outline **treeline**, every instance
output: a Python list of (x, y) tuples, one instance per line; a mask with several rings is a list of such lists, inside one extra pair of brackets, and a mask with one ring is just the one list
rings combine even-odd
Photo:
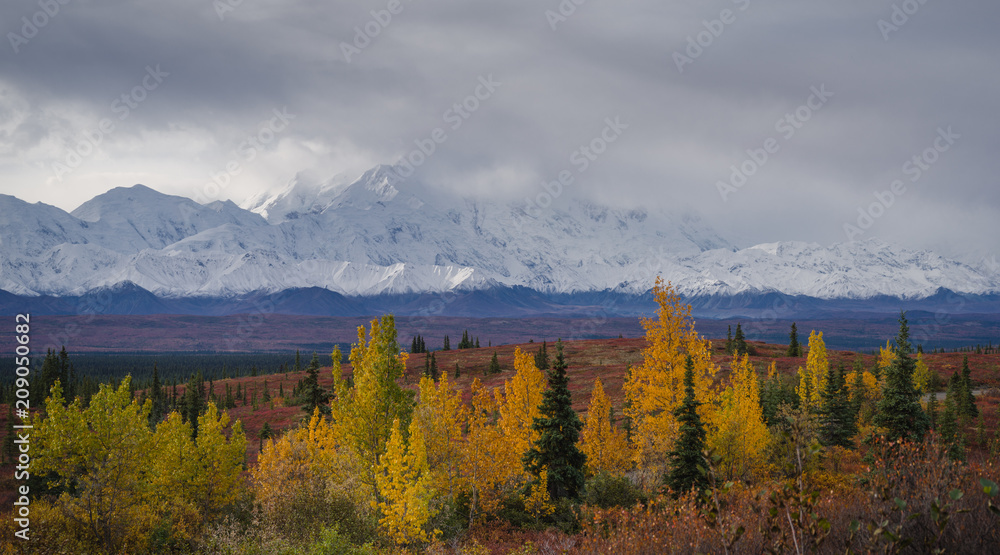
[[(422, 335), (418, 334), (412, 338), (410, 349), (410, 354), (420, 354), (429, 352), (425, 340)], [(472, 338), (469, 334), (467, 329), (462, 333), (462, 338), (457, 345), (458, 349), (480, 348), (479, 337)], [(442, 342), (441, 350), (446, 351), (451, 350), (450, 335), (444, 335)]]
[[(30, 383), (31, 398), (39, 403), (44, 400), (57, 378), (63, 386), (64, 395), (70, 399), (80, 396), (86, 404), (101, 384), (118, 385), (125, 376), (131, 376), (130, 386), (133, 391), (148, 389), (153, 385), (154, 373), (162, 386), (184, 385), (194, 375), (201, 375), (203, 381), (276, 374), (300, 370), (305, 367), (296, 361), (299, 354), (283, 353), (187, 353), (75, 354), (70, 356), (64, 346), (59, 353), (49, 350), (45, 357), (36, 357), (33, 361)], [(0, 404), (10, 402), (14, 397), (14, 383), (0, 383)]]

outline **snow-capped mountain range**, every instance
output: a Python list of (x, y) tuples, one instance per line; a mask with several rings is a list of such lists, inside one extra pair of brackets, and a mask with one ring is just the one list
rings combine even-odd
[(0, 194), (0, 289), (21, 296), (73, 296), (130, 282), (162, 298), (225, 297), (316, 287), (351, 296), (474, 290), (521, 286), (548, 294), (605, 291), (638, 294), (649, 290), (657, 274), (674, 283), (683, 295), (700, 296), (777, 293), (827, 299), (862, 299), (880, 296), (912, 299), (932, 296), (941, 289), (968, 294), (1000, 293), (1000, 273), (987, 267), (978, 268), (928, 252), (902, 249), (873, 239), (827, 247), (799, 242), (779, 242), (737, 249), (694, 215), (642, 210), (620, 210), (562, 197), (540, 213), (526, 214), (523, 205), (458, 198), (412, 180), (399, 180), (392, 167), (378, 166), (355, 180), (339, 177), (320, 183), (300, 175), (278, 193), (250, 198), (242, 207), (228, 201), (202, 205), (184, 197), (165, 195), (141, 185), (112, 189), (69, 212), (41, 203), (31, 204)]

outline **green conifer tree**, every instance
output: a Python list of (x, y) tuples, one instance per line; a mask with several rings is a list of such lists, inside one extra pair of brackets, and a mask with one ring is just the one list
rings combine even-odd
[(549, 369), (549, 358), (547, 354), (547, 346), (545, 341), (543, 339), (543, 344), (537, 351), (534, 357), (535, 365), (537, 368), (544, 371)]
[(837, 369), (828, 368), (825, 388), (821, 395), (821, 404), (819, 412), (820, 420), (819, 436), (823, 445), (828, 446), (853, 447), (853, 437), (857, 432), (856, 415), (851, 402), (846, 384), (844, 368), (841, 364)]
[(938, 431), (938, 423), (939, 417), (937, 407), (938, 407), (937, 394), (936, 392), (931, 392), (926, 407), (926, 412), (928, 416), (928, 430)]
[(949, 456), (952, 460), (963, 460), (965, 455), (963, 440), (959, 429), (957, 409), (954, 396), (950, 392), (946, 396), (944, 403), (944, 408), (940, 417), (938, 426), (942, 443), (946, 446)]
[(979, 414), (978, 408), (972, 391), (973, 387), (971, 383), (971, 371), (968, 362), (968, 356), (963, 356), (963, 363), (960, 378), (960, 387), (959, 396), (956, 400), (956, 407), (959, 417), (970, 419), (976, 418)]
[(264, 441), (273, 437), (273, 432), (269, 422), (265, 421), (262, 426), (259, 435), (259, 451), (262, 452), (263, 450), (263, 443)]
[[(325, 413), (330, 409), (326, 404), (330, 397), (329, 392), (319, 384), (318, 380), (320, 364), (317, 353), (314, 352), (309, 366), (306, 370), (306, 376), (302, 382), (300, 390), (301, 398), (303, 405), (303, 409), (307, 414), (311, 415), (317, 407), (321, 412)], [(256, 400), (256, 389), (253, 396)]]
[(670, 468), (665, 481), (674, 492), (683, 493), (694, 488), (701, 491), (707, 486), (707, 466), (703, 453), (707, 434), (696, 409), (701, 403), (695, 398), (694, 381), (694, 362), (689, 354), (686, 359), (684, 381), (685, 395), (681, 405), (673, 412), (680, 425), (680, 433), (674, 448), (669, 454)]
[(183, 415), (185, 420), (191, 425), (192, 439), (196, 439), (198, 432), (198, 418), (202, 413), (204, 405), (203, 401), (204, 397), (203, 386), (200, 370), (197, 375), (192, 374), (191, 378), (185, 387), (184, 398), (184, 405), (185, 411)]
[(879, 401), (873, 421), (877, 425), (885, 428), (887, 437), (891, 442), (900, 439), (921, 441), (928, 428), (928, 419), (919, 402), (920, 394), (913, 384), (913, 374), (916, 362), (910, 356), (911, 350), (908, 324), (904, 312), (899, 317), (900, 327), (895, 346), (895, 356), (891, 365), (886, 372), (885, 384), (882, 399)]
[(791, 325), (789, 340), (789, 346), (786, 352), (786, 356), (791, 357), (801, 357), (801, 347), (799, 343), (796, 323), (794, 321)]
[(557, 341), (555, 362), (551, 370), (547, 372), (548, 385), (539, 408), (540, 416), (534, 419), (532, 428), (539, 433), (538, 439), (523, 457), (524, 468), (538, 479), (543, 469), (547, 472), (549, 496), (553, 499), (578, 499), (584, 485), (584, 468), (587, 458), (578, 448), (579, 435), (583, 426), (572, 406), (572, 398), (568, 387), (569, 379), (561, 341)]

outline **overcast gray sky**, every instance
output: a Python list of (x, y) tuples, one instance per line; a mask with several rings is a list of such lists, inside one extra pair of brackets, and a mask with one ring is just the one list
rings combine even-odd
[[(414, 157), (425, 182), (469, 194), (534, 198), (565, 169), (574, 181), (565, 188), (603, 202), (628, 206), (662, 205), (701, 213), (737, 245), (796, 239), (828, 244), (849, 239), (844, 223), (859, 226), (853, 238), (875, 237), (970, 258), (996, 256), (1000, 224), (1000, 108), (1000, 4), (994, 1), (843, 0), (823, 3), (788, 0), (513, 0), (490, 2), (443, 0), (296, 1), (290, 0), (189, 0), (153, 1), (47, 0), (2, 3), (0, 15), (0, 192), (69, 209), (112, 187), (141, 183), (163, 192), (198, 198), (231, 198), (238, 203), (255, 192), (278, 189), (300, 170), (325, 178), (398, 161), (437, 138), (432, 155)], [(751, 169), (744, 183), (730, 167)], [(859, 206), (875, 217), (859, 223)], [(228, 187), (208, 186), (214, 176)]]

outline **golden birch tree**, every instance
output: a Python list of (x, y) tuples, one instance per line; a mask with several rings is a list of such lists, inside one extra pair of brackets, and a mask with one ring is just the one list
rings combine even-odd
[(405, 446), (399, 427), (398, 418), (393, 424), (385, 453), (380, 462), (376, 476), (382, 500), (377, 503), (381, 516), (380, 523), (397, 544), (404, 545), (429, 541), (437, 535), (438, 531), (427, 531), (426, 526), (433, 514), (430, 503), (433, 493), (427, 458), (427, 451), (420, 425), (416, 420), (412, 421), (409, 430), (409, 443)]
[(498, 388), (494, 393), (499, 416), (498, 424), (503, 445), (500, 455), (507, 470), (507, 479), (514, 482), (525, 475), (521, 459), (537, 439), (538, 432), (532, 429), (533, 420), (541, 414), (539, 409), (546, 383), (543, 373), (535, 365), (533, 356), (516, 348), (514, 356), (515, 375), (504, 383), (503, 394)]
[(796, 390), (800, 400), (800, 406), (812, 412), (817, 410), (821, 402), (821, 395), (825, 388), (829, 366), (826, 349), (822, 333), (811, 330), (809, 338), (809, 347), (806, 367), (798, 369), (799, 383)]
[(457, 494), (462, 487), (464, 479), (462, 472), (464, 450), (463, 439), (463, 427), (468, 419), (468, 410), (461, 398), (461, 393), (451, 387), (448, 381), (447, 372), (443, 372), (437, 385), (430, 377), (422, 377), (419, 386), (419, 398), (414, 419), (420, 426), (428, 454), (428, 462), (435, 490), (446, 496), (453, 503)]
[(721, 469), (727, 479), (745, 478), (762, 464), (770, 436), (764, 421), (760, 400), (760, 392), (758, 376), (749, 359), (749, 355), (736, 355), (731, 364), (730, 384), (720, 396), (719, 405), (710, 426), (707, 440), (708, 444), (721, 458)]
[(502, 437), (495, 421), (496, 403), (489, 390), (476, 378), (471, 385), (472, 405), (468, 414), (466, 439), (462, 460), (463, 485), (470, 496), (470, 508), (469, 519), (470, 525), (479, 513), (491, 514), (498, 508), (502, 490), (508, 474), (502, 454), (504, 449)]
[(624, 431), (616, 428), (611, 421), (612, 406), (606, 394), (600, 379), (595, 379), (585, 425), (581, 432), (581, 449), (587, 457), (587, 470), (591, 475), (604, 472), (614, 475), (622, 474), (631, 468), (633, 456)]
[(59, 497), (57, 502), (65, 516), (77, 525), (82, 541), (89, 542), (96, 550), (111, 553), (140, 549), (146, 532), (143, 525), (154, 510), (148, 505), (150, 486), (146, 473), (150, 462), (153, 436), (148, 423), (151, 401), (141, 404), (132, 396), (130, 389), (131, 377), (125, 377), (117, 387), (102, 384), (85, 409), (79, 398), (65, 407), (61, 387), (57, 382), (45, 404), (45, 417), (37, 413), (33, 419), (32, 452), (32, 471), (41, 475), (51, 474), (55, 482), (68, 488)]
[(339, 445), (352, 449), (360, 463), (361, 474), (358, 478), (378, 497), (376, 474), (392, 430), (393, 421), (398, 420), (407, 427), (412, 413), (412, 392), (404, 391), (397, 382), (404, 374), (407, 354), (399, 349), (393, 315), (388, 315), (372, 321), (368, 339), (363, 325), (358, 328), (358, 341), (352, 345), (350, 357), (353, 369), (353, 388), (338, 376), (334, 375), (336, 396), (331, 402), (332, 425)]
[(683, 382), (686, 356), (690, 355), (694, 363), (694, 378), (696, 397), (704, 403), (699, 408), (699, 414), (706, 422), (709, 418), (713, 399), (712, 384), (717, 368), (711, 360), (710, 341), (699, 336), (695, 329), (690, 306), (684, 304), (671, 285), (657, 278), (653, 291), (658, 308), (656, 317), (642, 319), (647, 344), (643, 351), (643, 361), (639, 366), (633, 367), (624, 384), (626, 402), (625, 414), (633, 423), (632, 441), (636, 461), (639, 465), (659, 471), (666, 461), (679, 432), (679, 425), (672, 412), (680, 405), (684, 395)]

